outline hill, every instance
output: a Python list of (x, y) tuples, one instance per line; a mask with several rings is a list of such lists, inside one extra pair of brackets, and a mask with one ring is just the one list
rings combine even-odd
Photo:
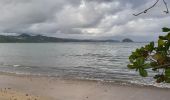
[(0, 35), (0, 43), (41, 43), (56, 42), (120, 42), (116, 40), (89, 40), (91, 39), (87, 40), (89, 39), (85, 40), (75, 39), (61, 38), (51, 37), (40, 35), (33, 35), (25, 34), (21, 34), (17, 36), (13, 36), (9, 35), (8, 36), (2, 35)]
[(134, 41), (128, 38), (126, 38), (121, 41), (123, 42), (134, 42)]

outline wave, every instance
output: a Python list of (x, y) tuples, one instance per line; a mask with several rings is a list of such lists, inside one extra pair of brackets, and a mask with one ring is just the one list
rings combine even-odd
[(134, 71), (129, 71), (127, 68), (119, 67), (106, 66), (102, 65), (104, 66), (97, 65), (92, 67), (93, 66), (84, 66), (66, 67), (56, 67), (38, 66), (28, 66), (20, 64), (9, 64), (1, 63), (0, 66), (0, 72), (2, 73), (18, 75), (27, 75), (51, 77), (61, 78), (78, 79), (88, 80), (92, 80), (116, 83), (121, 84), (129, 84), (127, 85), (135, 84), (141, 86), (152, 86), (162, 88), (170, 88), (170, 85), (169, 85), (165, 83), (160, 83), (162, 84), (155, 83), (155, 80), (151, 77), (155, 74), (153, 73), (150, 74), (151, 76), (147, 78), (142, 78)]

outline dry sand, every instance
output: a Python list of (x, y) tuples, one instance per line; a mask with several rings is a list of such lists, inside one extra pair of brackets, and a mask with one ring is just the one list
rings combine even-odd
[(93, 81), (73, 80), (68, 80), (44, 77), (26, 76), (6, 75), (0, 75), (0, 100), (170, 100), (170, 89), (163, 89), (151, 87), (128, 86), (124, 86), (116, 85), (112, 83), (101, 82)]

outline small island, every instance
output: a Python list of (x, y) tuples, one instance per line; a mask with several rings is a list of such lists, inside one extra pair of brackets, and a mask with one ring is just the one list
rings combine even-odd
[(123, 42), (134, 42), (134, 41), (128, 38), (126, 38), (121, 41)]

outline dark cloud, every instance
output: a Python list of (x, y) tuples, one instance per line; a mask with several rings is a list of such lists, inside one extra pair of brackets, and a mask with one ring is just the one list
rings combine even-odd
[[(122, 38), (131, 36), (133, 38), (137, 39), (141, 39), (141, 37), (146, 37), (151, 39), (155, 39), (155, 37), (161, 33), (161, 27), (165, 26), (170, 27), (169, 19), (170, 21), (170, 14), (166, 15), (162, 12), (166, 9), (161, 1), (155, 8), (151, 10), (146, 14), (136, 17), (131, 14), (141, 11), (153, 4), (156, 0), (0, 0), (0, 32), (9, 34), (10, 33), (21, 33), (42, 34), (52, 36), (60, 37), (75, 38), (104, 38), (102, 39), (109, 38)], [(167, 1), (170, 6), (170, 1), (167, 0)], [(158, 33), (155, 35), (152, 33)]]

